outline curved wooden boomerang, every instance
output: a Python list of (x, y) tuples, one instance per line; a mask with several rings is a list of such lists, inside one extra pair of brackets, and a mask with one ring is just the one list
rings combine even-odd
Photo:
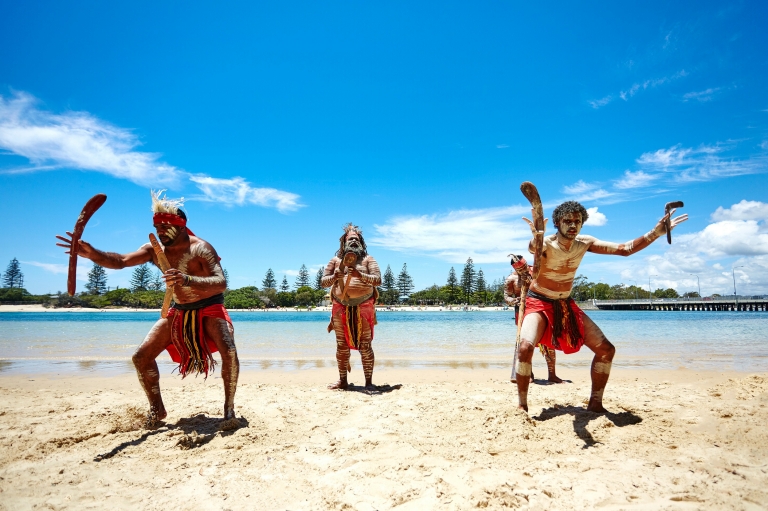
[[(533, 183), (527, 181), (522, 183), (520, 188), (522, 193), (530, 203), (532, 207), (533, 223), (537, 232), (534, 236), (533, 244), (534, 252), (534, 261), (531, 282), (537, 278), (540, 270), (542, 250), (543, 246), (544, 222), (543, 209), (539, 193), (537, 189)], [(523, 285), (521, 288), (521, 292), (515, 348), (513, 362), (511, 381), (516, 381), (516, 370), (518, 350), (521, 337), (521, 330), (525, 308), (525, 297), (529, 286)]]
[(83, 233), (85, 226), (95, 212), (104, 204), (107, 199), (106, 194), (96, 194), (86, 203), (77, 220), (72, 234), (67, 283), (67, 291), (70, 296), (74, 296), (76, 289), (77, 249), (77, 246)]
[[(677, 208), (684, 207), (683, 201), (676, 201), (674, 202), (670, 202), (665, 205), (665, 215), (669, 214), (670, 211)], [(668, 245), (672, 243), (671, 228), (671, 218), (667, 218), (666, 223)]]

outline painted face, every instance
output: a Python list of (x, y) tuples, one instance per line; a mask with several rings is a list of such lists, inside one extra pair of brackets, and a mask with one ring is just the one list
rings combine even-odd
[(351, 231), (347, 234), (346, 238), (346, 242), (348, 246), (353, 247), (360, 247), (361, 245), (359, 237), (359, 234), (355, 231)]
[(179, 235), (181, 233), (182, 227), (177, 226), (169, 224), (154, 224), (158, 237), (164, 246), (168, 246), (172, 245)]
[(567, 214), (561, 218), (557, 226), (559, 234), (567, 239), (572, 240), (579, 234), (582, 227), (582, 218), (581, 213), (576, 212)]

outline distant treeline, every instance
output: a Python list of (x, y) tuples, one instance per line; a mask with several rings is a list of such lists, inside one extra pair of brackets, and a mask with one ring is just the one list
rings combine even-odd
[[(158, 270), (147, 263), (133, 269), (129, 288), (110, 289), (107, 285), (107, 274), (101, 266), (94, 264), (88, 276), (84, 291), (73, 297), (60, 292), (55, 295), (32, 295), (23, 288), (23, 276), (18, 262), (14, 257), (2, 277), (3, 288), (0, 288), (0, 303), (35, 303), (55, 307), (84, 307), (101, 308), (110, 307), (161, 308), (164, 295), (164, 283)], [(418, 305), (503, 305), (504, 279), (497, 279), (491, 283), (486, 282), (482, 268), (475, 269), (472, 259), (468, 258), (459, 277), (452, 266), (449, 271), (445, 285), (440, 286), (436, 284), (415, 293), (413, 282), (405, 263), (396, 277), (388, 265), (382, 276), (382, 283), (379, 289), (379, 303), (387, 305), (403, 304)], [(321, 286), (322, 269), (313, 278), (303, 264), (291, 288), (285, 275), (279, 285), (272, 269), (268, 269), (259, 287), (251, 286), (225, 290), (225, 307), (235, 309), (249, 309), (283, 307), (310, 307), (322, 304), (328, 291)], [(580, 275), (575, 279), (571, 297), (578, 301), (593, 299), (648, 299), (650, 292), (636, 285), (631, 286), (589, 282), (586, 276)], [(668, 288), (654, 290), (653, 298), (678, 298), (677, 290)], [(699, 297), (697, 292), (683, 294), (684, 297)], [(228, 273), (224, 270), (225, 276), (229, 285)]]

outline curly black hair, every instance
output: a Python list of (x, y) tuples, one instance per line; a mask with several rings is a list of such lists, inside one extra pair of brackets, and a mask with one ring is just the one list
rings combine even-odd
[(553, 214), (553, 224), (558, 225), (561, 219), (565, 216), (571, 213), (580, 213), (582, 218), (582, 224), (586, 223), (586, 222), (589, 217), (587, 210), (579, 202), (573, 201), (566, 201), (554, 209)]

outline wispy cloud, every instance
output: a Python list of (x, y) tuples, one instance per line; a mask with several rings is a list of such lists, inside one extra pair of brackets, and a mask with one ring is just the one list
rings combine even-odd
[[(38, 267), (50, 273), (57, 274), (68, 274), (68, 266), (64, 264), (50, 263), (45, 263), (34, 261), (19, 261), (23, 264)], [(80, 264), (79, 260), (76, 272), (76, 279), (80, 281), (87, 281), (88, 279), (87, 275), (91, 268), (84, 264)]]
[(616, 93), (612, 93), (596, 100), (588, 100), (588, 104), (594, 109), (598, 109), (607, 105), (617, 99), (627, 101), (639, 93), (651, 89), (667, 84), (689, 75), (684, 69), (674, 74), (666, 77), (652, 79), (648, 79), (641, 82), (634, 83), (629, 87)]
[(204, 193), (201, 199), (233, 205), (255, 205), (275, 208), (282, 212), (294, 210), (300, 207), (298, 195), (276, 189), (253, 187), (241, 177), (222, 179), (199, 174), (192, 174), (160, 160), (161, 154), (136, 150), (142, 143), (132, 130), (116, 126), (86, 112), (66, 112), (58, 114), (41, 109), (36, 98), (26, 92), (15, 92), (9, 97), (0, 96), (0, 148), (28, 159), (31, 165), (4, 171), (8, 173), (18, 173), (62, 169), (73, 169), (104, 173), (119, 179), (125, 179), (142, 186), (161, 186), (178, 187), (190, 180)]
[(670, 172), (675, 174), (674, 180), (683, 183), (702, 181), (708, 181), (722, 178), (766, 172), (768, 162), (765, 155), (758, 155), (747, 158), (726, 158), (720, 155), (727, 150), (724, 146), (703, 145), (697, 148), (685, 148), (677, 145), (670, 148), (642, 154), (637, 160), (642, 172)]
[(723, 90), (721, 86), (716, 88), (709, 88), (705, 90), (701, 91), (696, 91), (685, 93), (683, 96), (683, 102), (693, 101), (706, 102), (710, 101), (714, 98), (716, 94)]
[(495, 147), (498, 149), (504, 149), (509, 148), (509, 145), (507, 144), (499, 144)]
[(659, 175), (646, 173), (642, 171), (638, 171), (634, 172), (626, 170), (621, 178), (614, 181), (613, 186), (618, 189), (625, 190), (644, 187), (648, 186), (658, 179)]
[(585, 202), (610, 197), (612, 193), (602, 189), (600, 184), (596, 183), (588, 183), (580, 180), (573, 184), (565, 186), (563, 188), (563, 193), (570, 199)]
[(228, 179), (215, 178), (201, 175), (193, 175), (188, 178), (203, 191), (204, 195), (200, 197), (192, 197), (192, 198), (206, 201), (239, 206), (250, 204), (266, 207), (274, 207), (282, 212), (298, 210), (302, 206), (299, 202), (299, 195), (271, 188), (253, 188), (242, 176)]
[(159, 154), (136, 151), (140, 142), (134, 133), (101, 120), (85, 112), (69, 112), (57, 114), (38, 109), (36, 99), (29, 94), (18, 92), (10, 98), (0, 97), (0, 146), (15, 154), (28, 158), (32, 165), (22, 171), (46, 170), (61, 168), (71, 168), (101, 172), (142, 185), (173, 184), (178, 182), (183, 173), (175, 167), (159, 161)]
[(530, 207), (522, 206), (454, 211), (443, 214), (416, 216), (405, 216), (392, 218), (386, 224), (373, 226), (376, 232), (370, 240), (369, 244), (401, 252), (429, 255), (453, 263), (461, 263), (471, 256), (476, 263), (505, 262), (508, 254), (514, 251), (521, 253), (526, 250), (530, 237), (530, 229), (520, 218), (524, 215), (530, 215)]

